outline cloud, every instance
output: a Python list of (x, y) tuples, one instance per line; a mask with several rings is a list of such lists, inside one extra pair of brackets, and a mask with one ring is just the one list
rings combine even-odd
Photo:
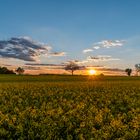
[(26, 70), (41, 70), (41, 67), (37, 67), (29, 66), (24, 66), (23, 68)]
[(93, 44), (93, 48), (95, 49), (104, 48), (108, 48), (119, 47), (123, 46), (125, 41), (123, 40), (104, 40), (100, 42), (98, 42)]
[(50, 64), (38, 63), (25, 63), (25, 65), (30, 66), (66, 66), (63, 64)]
[(93, 48), (97, 50), (98, 48), (99, 50), (100, 46), (94, 46)]
[(89, 56), (85, 59), (81, 60), (74, 59), (76, 60), (70, 60), (62, 63), (63, 66), (64, 64), (64, 66), (70, 63), (74, 63), (80, 66), (84, 65), (88, 67), (89, 63), (91, 66), (91, 62), (95, 61), (94, 62), (110, 61), (116, 61), (121, 59), (117, 58), (113, 58), (112, 56), (108, 55), (99, 55), (97, 56)]
[(97, 61), (95, 62), (102, 61), (107, 61), (120, 60), (119, 58), (112, 58), (111, 56), (105, 55), (99, 55), (97, 56), (90, 56), (86, 59), (89, 61)]
[(39, 67), (41, 70), (41, 68), (44, 69), (65, 69), (63, 68), (67, 65), (65, 64), (53, 64), (49, 63), (51, 64), (39, 63), (27, 63), (26, 62), (25, 67), (30, 67), (28, 68), (33, 67), (34, 68)]
[(82, 51), (84, 52), (82, 53), (86, 53), (94, 51), (91, 49), (86, 49)]
[(68, 61), (67, 61), (63, 63), (62, 64), (66, 65), (70, 63), (74, 63), (80, 65), (84, 64), (88, 62), (87, 60), (70, 60)]
[(123, 69), (115, 68), (99, 68), (99, 70), (100, 70), (104, 71), (102, 70), (107, 71), (111, 71), (114, 72), (112, 71), (117, 72), (124, 72), (124, 70)]
[(121, 59), (117, 58), (112, 58), (112, 56), (106, 55), (99, 55), (97, 56), (89, 56), (85, 59), (81, 60), (70, 60), (63, 63), (61, 64), (66, 65), (70, 63), (75, 63), (79, 65), (86, 65), (86, 67), (88, 63), (94, 61), (94, 62), (105, 61), (115, 61), (116, 59), (116, 61)]
[(48, 55), (50, 56), (66, 56), (66, 52), (53, 52)]
[(80, 60), (82, 61), (78, 61), (77, 64), (84, 64), (89, 62), (86, 60)]
[(26, 61), (37, 61), (40, 55), (45, 54), (45, 55), (48, 54), (48, 53), (51, 49), (51, 47), (45, 44), (33, 41), (33, 40), (28, 37), (15, 37), (13, 38), (12, 38), (8, 40), (0, 41), (0, 55), (1, 57), (10, 58), (14, 58)]

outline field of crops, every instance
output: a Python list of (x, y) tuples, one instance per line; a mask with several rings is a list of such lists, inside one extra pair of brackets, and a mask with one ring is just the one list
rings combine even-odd
[(29, 76), (1, 75), (0, 78), (0, 139), (8, 139), (8, 140), (12, 139), (17, 140), (15, 139), (23, 140), (27, 139), (34, 140), (34, 139), (39, 140), (39, 139), (44, 140), (48, 139), (49, 140), (71, 140), (75, 139), (80, 140), (124, 140), (140, 140), (140, 77), (110, 77), (102, 76), (104, 77), (84, 76), (73, 76), (55, 75)]

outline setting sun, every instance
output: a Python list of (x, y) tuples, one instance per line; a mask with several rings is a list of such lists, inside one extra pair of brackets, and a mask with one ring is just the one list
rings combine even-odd
[(90, 71), (89, 69), (89, 75), (95, 75), (96, 74), (96, 70), (91, 69)]

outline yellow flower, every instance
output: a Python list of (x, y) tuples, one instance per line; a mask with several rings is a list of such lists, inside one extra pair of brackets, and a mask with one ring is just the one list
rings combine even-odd
[(99, 113), (95, 116), (95, 120), (97, 123), (101, 123), (103, 120), (103, 115), (101, 110), (100, 112), (97, 112)]
[(122, 124), (121, 120), (117, 119), (113, 119), (110, 123), (110, 125), (114, 128), (120, 129), (122, 125)]

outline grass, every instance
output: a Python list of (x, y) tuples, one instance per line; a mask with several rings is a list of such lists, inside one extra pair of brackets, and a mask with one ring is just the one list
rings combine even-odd
[(43, 140), (48, 139), (48, 140), (55, 139), (69, 139), (67, 140), (78, 139), (82, 140), (85, 139), (93, 139), (110, 140), (114, 139), (129, 140), (139, 140), (140, 138), (140, 77), (114, 77), (102, 76), (104, 77), (96, 76), (79, 76), (57, 75), (26, 76), (6, 75), (0, 75), (0, 139), (39, 139)]

